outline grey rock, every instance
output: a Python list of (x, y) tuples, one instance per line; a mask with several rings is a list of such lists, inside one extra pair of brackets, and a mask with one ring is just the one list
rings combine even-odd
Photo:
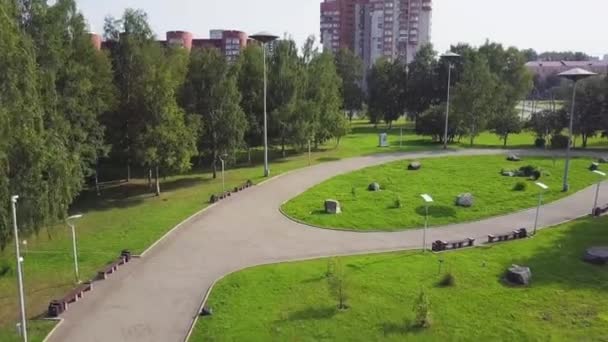
[(418, 161), (413, 161), (415, 162), (411, 162), (408, 166), (408, 170), (420, 170), (422, 166), (422, 164)]
[(456, 203), (459, 206), (465, 207), (469, 207), (473, 206), (474, 202), (474, 198), (472, 194), (470, 193), (465, 193), (457, 196)]
[(598, 264), (604, 264), (608, 263), (608, 246), (603, 246), (605, 247), (592, 247), (586, 250), (583, 260), (589, 263)]
[(340, 204), (337, 200), (329, 199), (325, 201), (325, 212), (329, 214), (340, 214), (341, 212), (341, 208)]
[(514, 177), (516, 175), (515, 172), (511, 171), (503, 170), (501, 173), (502, 176), (510, 177)]
[(506, 276), (507, 281), (513, 284), (520, 285), (529, 285), (531, 281), (532, 275), (530, 268), (522, 266), (516, 265), (512, 265), (508, 270)]
[(514, 154), (509, 154), (511, 155), (508, 155), (507, 159), (508, 161), (512, 161), (516, 162), (521, 161), (521, 158), (518, 156)]
[(608, 163), (608, 157), (602, 157), (598, 159), (598, 163), (603, 164), (604, 164)]
[(369, 192), (370, 191), (375, 191), (373, 192), (380, 191), (380, 186), (377, 182), (373, 182), (375, 183), (371, 183), (368, 187)]
[(599, 163), (595, 163), (595, 162), (591, 164), (589, 168), (592, 171), (598, 170), (599, 168)]

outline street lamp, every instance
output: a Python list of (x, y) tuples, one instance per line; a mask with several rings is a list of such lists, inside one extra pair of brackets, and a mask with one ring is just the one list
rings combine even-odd
[(16, 204), (19, 198), (18, 194), (10, 197), (12, 209), (13, 223), (13, 233), (15, 241), (15, 249), (17, 269), (18, 281), (19, 296), (20, 302), (20, 313), (21, 323), (19, 327), (19, 331), (23, 339), (23, 341), (27, 342), (27, 323), (26, 319), (24, 291), (23, 277), (22, 264), (24, 259), (20, 256), (20, 251), (16, 210)]
[(267, 78), (266, 55), (266, 45), (275, 40), (279, 37), (266, 32), (261, 32), (251, 36), (251, 38), (261, 43), (263, 48), (264, 74), (264, 121), (263, 119), (264, 127), (264, 177), (268, 177), (270, 175), (270, 171), (268, 163), (268, 140), (267, 117)]
[(539, 191), (539, 199), (536, 213), (533, 236), (537, 235), (536, 234), (537, 229), (540, 210), (542, 203), (542, 198), (543, 192), (549, 189), (550, 188), (546, 185), (542, 183), (538, 182), (534, 183), (540, 188), (541, 188), (541, 191)]
[[(592, 211), (592, 215), (594, 214), (596, 209), (598, 205), (599, 196), (601, 184), (603, 179), (598, 182), (596, 191), (594, 205)], [(593, 172), (597, 174), (602, 177), (606, 177), (607, 174), (603, 172), (598, 170), (595, 170), (591, 172)]]
[(66, 220), (66, 222), (71, 229), (72, 240), (73, 254), (74, 264), (74, 268), (76, 283), (80, 283), (77, 250), (77, 246), (75, 230), (75, 226), (73, 222), (71, 221), (82, 218), (83, 214), (78, 214), (68, 217)]
[(226, 160), (222, 159), (227, 157), (227, 154), (223, 154), (223, 155), (217, 157), (219, 158), (221, 162), (222, 172), (222, 185), (223, 193), (225, 193), (225, 161)]
[(427, 251), (426, 250), (426, 234), (428, 226), (428, 217), (429, 205), (434, 202), (433, 201), (432, 197), (430, 195), (426, 194), (422, 194), (421, 196), (423, 199), (425, 203), (425, 223), (423, 233), (423, 252)]
[(558, 74), (559, 77), (567, 79), (573, 81), (573, 90), (571, 108), (569, 122), (569, 135), (566, 153), (566, 160), (563, 183), (563, 191), (565, 192), (569, 191), (569, 182), (568, 182), (570, 162), (570, 153), (572, 142), (573, 120), (575, 106), (575, 102), (577, 85), (578, 81), (598, 74), (579, 68), (575, 68)]
[(454, 67), (454, 63), (459, 60), (461, 56), (452, 52), (448, 52), (440, 56), (440, 57), (448, 62), (448, 76), (447, 93), (446, 112), (445, 119), (444, 142), (444, 149), (447, 149), (448, 139), (449, 114), (450, 102), (450, 97), (451, 75), (451, 71)]

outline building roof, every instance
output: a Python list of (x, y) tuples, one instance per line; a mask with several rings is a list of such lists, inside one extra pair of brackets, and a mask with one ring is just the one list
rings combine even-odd
[(594, 67), (608, 67), (608, 61), (533, 61), (526, 63), (527, 67), (537, 68), (542, 67), (554, 68), (565, 67), (575, 68)]

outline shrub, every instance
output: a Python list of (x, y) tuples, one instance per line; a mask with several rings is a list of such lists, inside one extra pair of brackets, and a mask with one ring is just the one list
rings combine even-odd
[(415, 320), (414, 325), (419, 328), (426, 328), (430, 327), (431, 323), (430, 318), (430, 303), (427, 295), (424, 290), (422, 290), (414, 306)]
[(556, 149), (563, 149), (567, 148), (569, 139), (567, 136), (561, 135), (556, 135), (552, 137), (551, 142), (551, 148)]
[(0, 263), (0, 277), (2, 277), (6, 275), (11, 269), (11, 266), (8, 261), (4, 260)]
[(328, 283), (329, 291), (332, 297), (334, 297), (338, 304), (337, 306), (339, 310), (344, 310), (348, 309), (347, 300), (348, 300), (347, 291), (347, 284), (346, 273), (344, 268), (340, 260), (336, 258), (332, 258), (328, 264), (328, 275), (327, 279)]
[(528, 166), (524, 166), (519, 169), (521, 175), (525, 177), (531, 177), (537, 169), (536, 167), (531, 165), (526, 165)]
[(540, 179), (542, 174), (541, 175), (541, 171), (538, 170), (534, 170), (536, 171), (533, 171), (532, 176), (531, 174), (532, 179), (536, 181), (536, 180)]
[(402, 208), (402, 204), (401, 200), (399, 196), (397, 196), (394, 202), (394, 208), (399, 209), (397, 208)]
[(535, 141), (535, 146), (538, 148), (544, 148), (546, 144), (546, 140), (543, 138), (537, 138)]
[(527, 183), (522, 181), (516, 183), (513, 189), (515, 191), (525, 191), (527, 188)]
[(438, 284), (442, 287), (451, 287), (455, 285), (455, 278), (453, 274), (451, 273), (447, 273), (443, 275)]
[(355, 197), (356, 197), (357, 193), (356, 192), (356, 188), (354, 187), (352, 187), (351, 192), (352, 196)]

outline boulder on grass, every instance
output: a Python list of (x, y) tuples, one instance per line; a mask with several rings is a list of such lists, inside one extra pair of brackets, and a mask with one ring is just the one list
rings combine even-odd
[(501, 175), (507, 177), (514, 177), (516, 175), (515, 172), (506, 170), (502, 170), (504, 171), (501, 171)]
[(340, 214), (341, 212), (341, 208), (340, 204), (337, 200), (329, 199), (325, 201), (325, 212), (328, 214)]
[(510, 161), (517, 162), (521, 161), (521, 158), (518, 156), (514, 154), (510, 154), (509, 156), (508, 154), (507, 160)]
[(456, 203), (456, 205), (463, 207), (469, 207), (473, 206), (474, 200), (474, 196), (470, 193), (465, 193), (457, 196)]
[(598, 163), (603, 164), (604, 164), (608, 163), (608, 157), (602, 157), (598, 159)]
[(599, 163), (597, 163), (595, 162), (591, 164), (589, 168), (589, 170), (594, 171), (595, 171), (599, 169)]
[(411, 162), (408, 166), (408, 170), (414, 170), (412, 171), (420, 170), (422, 166), (420, 162), (418, 161), (413, 161), (415, 162)]
[(585, 254), (583, 258), (584, 261), (589, 263), (601, 265), (608, 263), (608, 245), (603, 247), (592, 247), (586, 250)]
[(506, 279), (509, 283), (517, 285), (529, 285), (531, 281), (532, 275), (530, 268), (517, 265), (512, 265), (508, 270), (506, 275)]
[(368, 190), (370, 191), (374, 191), (375, 192), (380, 191), (380, 187), (379, 183), (375, 182), (373, 183), (372, 183), (368, 186)]

